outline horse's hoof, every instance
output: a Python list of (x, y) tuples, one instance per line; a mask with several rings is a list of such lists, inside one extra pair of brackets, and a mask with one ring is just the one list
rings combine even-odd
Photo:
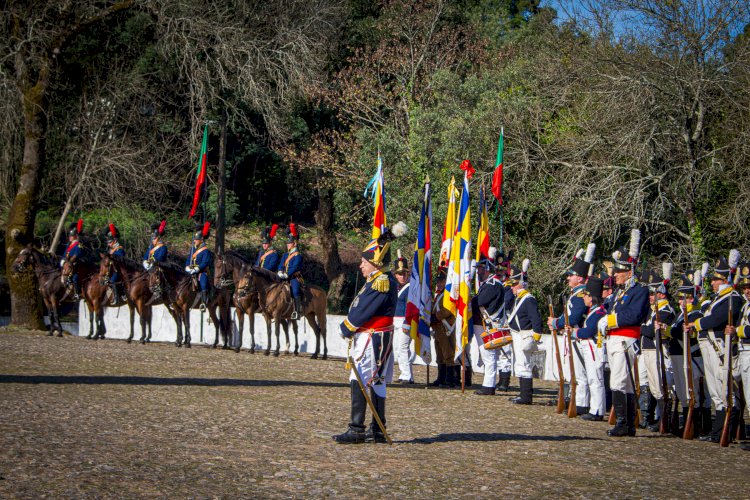
[(191, 344), (190, 343), (186, 343), (185, 346), (187, 348), (191, 348)]
[(234, 348), (234, 352), (237, 353), (241, 352), (240, 351), (240, 348), (238, 347), (236, 348)]
[(264, 354), (265, 356), (269, 356), (270, 355), (270, 351), (265, 351)]
[(145, 345), (146, 343), (147, 342), (143, 339), (142, 339), (138, 342), (142, 345)]
[(298, 357), (299, 355), (298, 351), (296, 351), (293, 353), (295, 357)]
[(175, 346), (179, 348), (180, 347), (182, 347), (182, 343), (178, 342), (177, 343), (176, 341)]
[(212, 347), (214, 349), (216, 349), (217, 348), (217, 344), (213, 344)]
[(319, 354), (315, 353), (311, 355), (311, 359), (318, 359), (318, 355)]
[(222, 350), (226, 350), (230, 348), (229, 347), (228, 345), (224, 345), (222, 348)]
[(280, 353), (278, 352), (274, 352), (274, 357), (279, 357)]
[(54, 336), (54, 332), (49, 332), (48, 331), (47, 336)]
[(59, 337), (63, 337), (63, 332), (61, 331), (59, 331), (57, 335)]
[(327, 359), (327, 354), (325, 354), (322, 356), (322, 360), (327, 360), (328, 358)]
[(88, 334), (86, 338), (88, 339), (92, 339), (92, 334)]
[(132, 339), (128, 338), (130, 339), (128, 339), (125, 341), (129, 344), (132, 343)]
[(252, 347), (249, 351), (250, 354), (255, 354), (255, 349), (253, 348)]

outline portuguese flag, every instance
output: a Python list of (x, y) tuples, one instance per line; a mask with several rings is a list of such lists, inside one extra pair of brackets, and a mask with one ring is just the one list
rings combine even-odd
[(192, 207), (189, 216), (190, 218), (194, 217), (201, 200), (206, 177), (207, 163), (207, 153), (208, 131), (208, 124), (206, 124), (204, 128), (203, 138), (196, 177), (196, 182)]
[(494, 196), (498, 201), (499, 205), (503, 205), (502, 193), (503, 177), (503, 155), (504, 143), (503, 130), (501, 127), (501, 133), (499, 137), (498, 143), (496, 164), (496, 168), (493, 174), (492, 181), (492, 192)]

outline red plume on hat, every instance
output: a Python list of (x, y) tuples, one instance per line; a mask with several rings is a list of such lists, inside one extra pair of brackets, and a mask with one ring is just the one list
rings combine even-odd
[(205, 238), (207, 238), (209, 234), (210, 230), (210, 221), (209, 223), (208, 221), (204, 223), (202, 230), (202, 236)]
[(81, 234), (83, 230), (83, 219), (79, 218), (77, 222), (77, 224), (76, 229), (77, 233)]
[(272, 224), (269, 234), (269, 238), (272, 239), (274, 238), (279, 227), (279, 225), (277, 224)]
[(164, 233), (166, 226), (166, 219), (163, 219), (160, 224), (158, 230), (158, 234), (161, 235)]
[(109, 223), (109, 229), (110, 237), (114, 238), (117, 237), (117, 231), (115, 226), (113, 223)]
[(289, 232), (294, 238), (298, 238), (298, 232), (296, 224), (292, 223), (289, 223)]

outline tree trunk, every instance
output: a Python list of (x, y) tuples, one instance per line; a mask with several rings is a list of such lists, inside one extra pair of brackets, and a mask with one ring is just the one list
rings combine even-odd
[(9, 213), (6, 229), (6, 266), (11, 293), (11, 322), (15, 325), (44, 330), (43, 310), (34, 273), (13, 273), (11, 264), (26, 244), (33, 242), (35, 218), (35, 203), (44, 166), (44, 152), (46, 128), (46, 107), (47, 71), (43, 70), (36, 85), (24, 87), (22, 93), (24, 113), (24, 151), (18, 189)]
[(215, 243), (215, 252), (222, 255), (224, 250), (225, 222), (225, 206), (226, 178), (225, 174), (226, 152), (227, 124), (227, 119), (225, 114), (222, 121), (220, 141), (220, 154), (218, 166), (218, 179), (217, 208), (216, 234)]
[(328, 188), (318, 188), (318, 207), (315, 214), (315, 220), (318, 231), (319, 240), (325, 256), (324, 267), (330, 286), (328, 294), (328, 304), (331, 311), (342, 311), (346, 309), (343, 303), (343, 292), (346, 282), (346, 277), (343, 272), (341, 259), (339, 253), (337, 239), (334, 228), (334, 205), (333, 201), (334, 191)]

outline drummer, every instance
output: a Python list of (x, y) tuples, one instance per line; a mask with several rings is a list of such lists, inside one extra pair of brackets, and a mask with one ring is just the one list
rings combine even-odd
[(496, 266), (494, 261), (498, 253), (497, 248), (489, 247), (488, 256), (483, 256), (477, 263), (477, 276), (480, 283), (477, 293), (471, 300), (473, 327), (474, 334), (477, 340), (482, 361), (484, 365), (484, 376), (482, 387), (474, 393), (481, 396), (494, 395), (496, 391), (495, 385), (498, 360), (498, 351), (485, 349), (482, 334), (485, 330), (493, 327), (492, 323), (496, 322), (500, 324), (504, 310), (504, 292), (502, 280), (495, 275)]

